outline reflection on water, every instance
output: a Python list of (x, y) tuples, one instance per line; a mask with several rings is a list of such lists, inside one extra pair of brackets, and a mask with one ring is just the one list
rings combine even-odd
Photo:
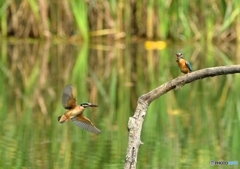
[[(174, 52), (179, 50), (171, 46), (161, 51), (145, 51), (142, 43), (137, 44), (119, 45), (112, 47), (106, 47), (102, 46), (101, 50), (96, 50), (85, 44), (63, 44), (55, 45), (45, 42), (46, 43), (18, 44), (2, 43), (1, 50), (0, 106), (1, 110), (0, 116), (1, 120), (0, 127), (0, 168), (123, 168), (128, 138), (127, 125), (129, 116), (133, 114), (138, 97), (142, 94), (167, 81), (180, 75), (175, 60)], [(229, 75), (205, 79), (187, 85), (176, 91), (171, 91), (155, 101), (150, 105), (144, 124), (141, 138), (144, 143), (140, 148), (137, 164), (138, 168), (210, 168), (209, 160), (239, 160), (240, 151), (239, 122), (238, 115), (240, 111), (238, 104), (240, 99), (237, 93), (240, 85), (240, 75)], [(99, 135), (92, 134), (78, 128), (69, 122), (61, 125), (57, 121), (57, 117), (65, 112), (61, 104), (61, 91), (66, 84), (72, 84), (76, 98), (80, 103), (87, 101), (100, 105), (97, 109), (89, 109), (84, 112), (103, 133)], [(194, 49), (184, 49), (185, 56), (193, 65), (194, 70), (218, 65), (237, 64), (237, 58), (223, 54), (206, 58), (200, 51), (197, 55)]]

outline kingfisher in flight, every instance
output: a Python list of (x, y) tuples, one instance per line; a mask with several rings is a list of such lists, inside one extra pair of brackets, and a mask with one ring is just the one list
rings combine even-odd
[(73, 96), (72, 91), (72, 87), (69, 85), (68, 85), (63, 89), (62, 98), (62, 104), (65, 109), (67, 109), (67, 111), (62, 115), (58, 117), (58, 121), (61, 123), (63, 123), (71, 119), (72, 122), (79, 127), (89, 132), (96, 133), (94, 134), (99, 134), (102, 132), (97, 128), (96, 128), (90, 120), (83, 115), (85, 108), (92, 107), (98, 107), (97, 105), (89, 103), (83, 103), (79, 105), (78, 106), (76, 100)]
[(176, 62), (177, 62), (181, 72), (187, 74), (191, 72), (192, 72), (192, 67), (190, 63), (184, 59), (183, 58), (183, 54), (181, 53), (176, 53), (177, 58)]

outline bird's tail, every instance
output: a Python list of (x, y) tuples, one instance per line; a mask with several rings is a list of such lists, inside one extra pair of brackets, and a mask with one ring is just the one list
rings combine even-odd
[(69, 119), (65, 114), (62, 115), (58, 117), (58, 122), (63, 123)]

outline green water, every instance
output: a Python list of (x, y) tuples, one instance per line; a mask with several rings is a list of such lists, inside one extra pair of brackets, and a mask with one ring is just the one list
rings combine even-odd
[[(215, 66), (239, 64), (239, 58), (235, 57), (234, 51), (227, 52), (214, 46), (205, 47), (169, 45), (163, 51), (145, 51), (143, 43), (131, 44), (125, 44), (117, 42), (111, 45), (85, 44), (51, 44), (47, 42), (35, 43), (13, 43), (1, 42), (0, 59), (1, 66), (0, 73), (0, 120), (0, 168), (6, 169), (11, 168), (22, 168), (77, 169), (81, 168), (92, 169), (102, 168), (107, 169), (123, 168), (126, 152), (128, 137), (127, 125), (128, 119), (134, 112), (138, 97), (156, 87), (180, 75), (175, 59), (175, 53), (181, 51), (187, 60), (191, 62), (194, 70)], [(209, 165), (211, 160), (222, 161), (240, 161), (240, 97), (239, 93), (240, 81), (239, 74), (204, 79), (187, 85), (178, 90), (171, 91), (153, 102), (149, 107), (144, 123), (141, 140), (144, 144), (140, 147), (137, 165), (138, 169), (169, 168), (217, 168)], [(89, 101), (98, 104), (98, 108), (86, 110), (84, 114), (102, 131), (101, 135), (92, 134), (78, 128), (70, 121), (64, 124), (57, 123), (57, 117), (65, 112), (61, 104), (61, 92), (66, 84), (71, 84), (78, 103)], [(223, 168), (237, 168), (240, 166), (219, 166)]]

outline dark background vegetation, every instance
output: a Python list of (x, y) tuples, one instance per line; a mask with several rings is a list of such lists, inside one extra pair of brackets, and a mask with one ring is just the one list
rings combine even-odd
[(35, 38), (72, 38), (88, 40), (89, 38), (102, 37), (107, 37), (112, 39), (131, 38), (166, 39), (186, 41), (185, 40), (211, 41), (214, 40), (226, 42), (233, 41), (239, 41), (240, 22), (239, 11), (240, 2), (237, 0), (225, 0), (195, 1), (187, 0), (183, 1), (177, 0), (142, 0), (144, 1), (133, 0), (129, 1), (115, 0), (108, 1), (104, 0), (69, 0), (65, 1), (49, 0), (26, 0), (6, 1), (2, 0), (1, 5), (0, 17), (1, 23), (0, 31), (2, 37)]

